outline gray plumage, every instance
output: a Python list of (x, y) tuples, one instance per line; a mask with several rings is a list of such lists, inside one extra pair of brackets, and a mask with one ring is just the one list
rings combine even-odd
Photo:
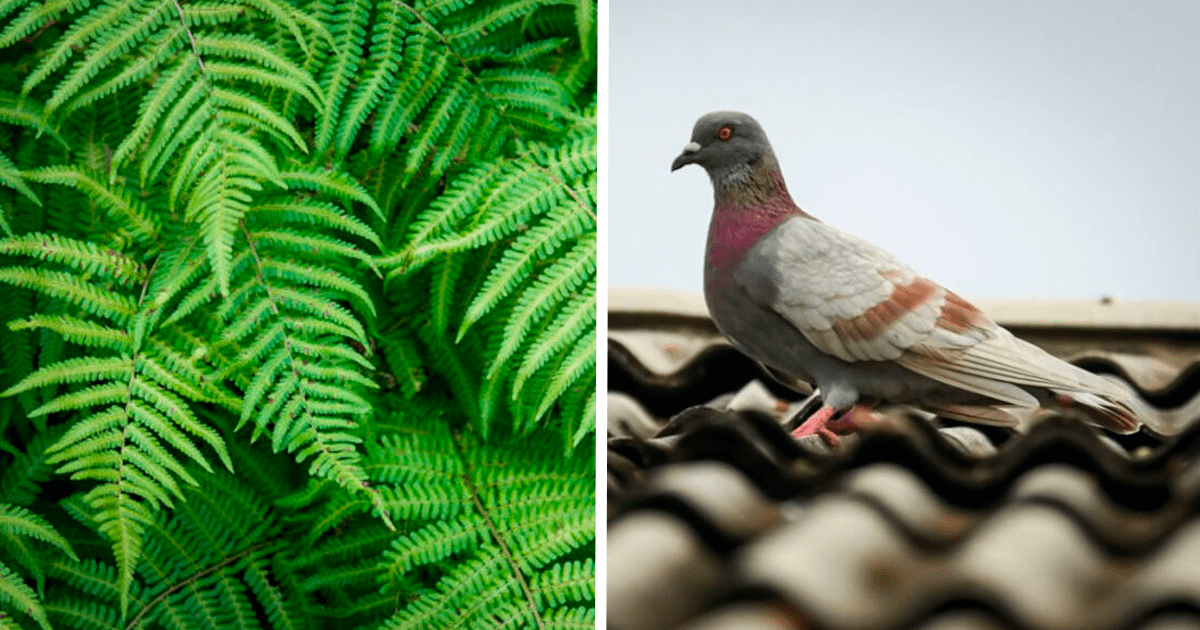
[(797, 378), (819, 386), (825, 407), (807, 432), (833, 435), (822, 429), (834, 410), (844, 411), (863, 399), (912, 404), (943, 415), (986, 424), (1015, 425), (1042, 406), (1074, 407), (1099, 424), (1117, 432), (1133, 432), (1139, 427), (1128, 392), (1117, 384), (1066, 363), (1017, 338), (960, 297), (918, 274), (877, 246), (825, 224), (803, 212), (791, 199), (767, 137), (754, 118), (739, 112), (713, 112), (698, 119), (690, 142), (672, 164), (672, 171), (691, 163), (704, 167), (713, 185), (715, 198), (705, 258), (705, 298), (717, 327), (736, 347), (786, 379)]

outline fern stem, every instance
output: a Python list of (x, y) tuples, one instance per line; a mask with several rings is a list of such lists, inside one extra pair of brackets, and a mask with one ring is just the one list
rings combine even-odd
[(145, 605), (125, 628), (131, 630), (139, 625), (140, 620), (158, 604), (177, 591), (203, 578), (240, 559), (261, 549), (278, 545), (281, 541), (275, 540), (250, 547), (243, 551), (228, 557), (209, 568), (199, 572), (188, 578), (170, 587)]
[(187, 23), (186, 17), (181, 5), (178, 0), (173, 0), (173, 3), (179, 15), (181, 23), (188, 38), (195, 56), (198, 61), (201, 72), (205, 72), (205, 64), (200, 54), (193, 34)]
[[(133, 404), (133, 393), (138, 370), (135, 368), (130, 370), (129, 378), (125, 385), (126, 397), (123, 413), (124, 417), (121, 428), (119, 455), (116, 478), (117, 516), (117, 525), (125, 530), (130, 526), (125, 522), (129, 517), (124, 513), (120, 505), (122, 501), (129, 501), (128, 494), (124, 489), (127, 483), (127, 475), (125, 468), (132, 465), (124, 454), (131, 441), (130, 430), (134, 421), (132, 408)], [(141, 547), (141, 532), (137, 532), (136, 553), (129, 548), (129, 536), (114, 537), (114, 554), (120, 563), (120, 592), (122, 618), (127, 613), (130, 587)], [(141, 290), (138, 300), (138, 312), (142, 311), (153, 275), (157, 267), (159, 259), (155, 259), (142, 282)], [(135, 330), (130, 331), (133, 339), (131, 365), (136, 366), (145, 334), (137, 334), (138, 323), (132, 323)], [(121, 545), (121, 550), (117, 552), (116, 545)]]
[[(257, 249), (256, 240), (243, 220), (239, 225), (246, 239), (248, 250), (254, 261), (256, 281), (265, 294), (273, 316), (285, 321), (286, 316), (280, 307), (281, 298), (264, 273), (265, 265)], [(361, 491), (366, 493), (384, 524), (391, 530), (395, 532), (395, 526), (382, 504), (378, 490), (369, 486), (364, 478), (360, 480), (361, 486), (356, 487), (351, 481), (356, 478), (352, 470), (346, 470), (347, 465), (343, 462), (331, 457), (339, 472), (334, 478), (345, 487), (353, 491)], [(289, 372), (298, 383), (306, 378), (296, 366), (302, 361), (295, 354), (292, 348), (291, 332), (285, 332), (284, 349)], [(307, 419), (313, 415), (309, 394), (300, 388), (297, 394), (297, 398)], [(330, 449), (325, 436), (321, 431), (313, 431), (313, 439), (320, 447), (321, 451), (328, 453)], [(280, 415), (287, 416), (286, 410)], [(279, 417), (274, 422), (279, 423)]]
[(588, 215), (592, 220), (594, 224), (598, 221), (594, 210), (580, 197), (576, 191), (565, 182), (554, 174), (551, 170), (544, 165), (532, 162), (541, 170), (553, 181), (562, 187), (577, 203)]
[(536, 600), (525, 576), (518, 566), (514, 557), (496, 525), (493, 521), (490, 513), (485, 507), (474, 484), (472, 477), (473, 469), (462, 451), (461, 446), (456, 439), (449, 440), (454, 447), (457, 456), (463, 465), (464, 471), (462, 475), (463, 481), (478, 513), (481, 515), (492, 537), (496, 542), (504, 558), (509, 565), (529, 604), (532, 616), (539, 630), (545, 630), (546, 626), (539, 613)]

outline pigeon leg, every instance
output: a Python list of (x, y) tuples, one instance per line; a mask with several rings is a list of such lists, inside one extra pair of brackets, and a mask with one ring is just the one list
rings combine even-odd
[(830, 430), (825, 426), (829, 421), (837, 410), (835, 407), (824, 405), (810, 416), (796, 429), (792, 432), (792, 436), (796, 438), (814, 434), (818, 434), (832, 447), (838, 445), (838, 437)]
[(838, 419), (831, 419), (836, 412), (836, 408), (829, 406), (823, 406), (806, 419), (792, 434), (793, 437), (801, 437), (818, 433), (831, 447), (839, 443), (838, 434), (843, 435), (870, 428), (887, 421), (884, 417), (861, 405), (856, 405)]
[(825, 427), (831, 431), (843, 435), (874, 427), (886, 422), (886, 418), (866, 407), (861, 405), (856, 405), (841, 417), (826, 423)]

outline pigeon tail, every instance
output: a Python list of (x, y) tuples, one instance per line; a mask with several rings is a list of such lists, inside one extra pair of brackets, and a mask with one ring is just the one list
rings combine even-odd
[(978, 424), (993, 426), (1013, 428), (1021, 426), (1021, 419), (1029, 414), (1030, 410), (1024, 407), (991, 405), (945, 404), (938, 405), (920, 405), (923, 409), (936, 415)]
[(1108, 381), (1103, 381), (1109, 386), (1104, 393), (1066, 389), (1052, 389), (1056, 405), (1065, 410), (1077, 410), (1107, 429), (1123, 434), (1135, 433), (1141, 426), (1141, 422), (1128, 395), (1116, 385)]

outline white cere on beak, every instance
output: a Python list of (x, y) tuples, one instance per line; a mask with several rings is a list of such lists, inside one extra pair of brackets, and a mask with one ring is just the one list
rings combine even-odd
[(697, 142), (694, 141), (689, 143), (683, 148), (682, 153), (695, 153), (701, 149), (701, 145)]

